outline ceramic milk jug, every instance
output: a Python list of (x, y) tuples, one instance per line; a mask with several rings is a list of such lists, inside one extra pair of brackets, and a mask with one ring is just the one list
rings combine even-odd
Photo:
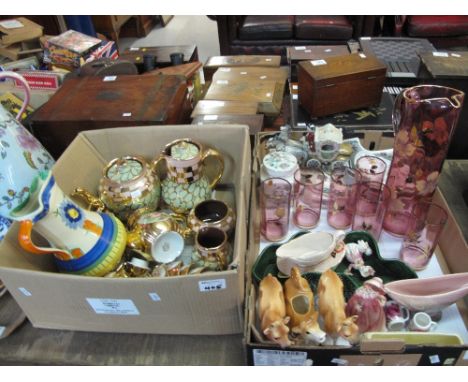
[(48, 170), (53, 166), (54, 160), (36, 139), (33, 135), (28, 132), (18, 121), (23, 113), (29, 102), (30, 94), (29, 86), (22, 76), (13, 72), (0, 72), (0, 79), (9, 78), (19, 81), (22, 85), (25, 92), (25, 99), (16, 119), (2, 107), (0, 107), (0, 241), (6, 233), (11, 223), (15, 209), (27, 201), (33, 179), (36, 177), (40, 170)]
[[(211, 191), (222, 177), (224, 169), (224, 160), (221, 154), (216, 150), (210, 148), (205, 150), (202, 145), (188, 138), (184, 138), (172, 142), (167, 145), (160, 156), (154, 162), (154, 169), (161, 160), (165, 160), (167, 165), (167, 177), (162, 182), (162, 197), (164, 201), (174, 212), (181, 213), (187, 213), (195, 206), (199, 203), (211, 197)], [(211, 182), (204, 173), (204, 162), (209, 157), (214, 157), (219, 163), (217, 174)]]
[[(4, 109), (0, 107), (0, 216), (20, 222), (19, 243), (25, 250), (37, 254), (54, 254), (58, 270), (86, 275), (101, 276), (113, 270), (119, 262), (125, 248), (126, 232), (121, 222), (112, 215), (83, 210), (72, 202), (57, 185), (50, 170), (54, 162), (51, 156), (31, 134)], [(29, 99), (29, 89), (24, 78), (15, 73), (2, 72), (0, 78), (11, 77), (21, 82), (26, 90), (25, 104), (18, 114), (21, 115)], [(36, 232), (41, 234), (53, 247), (38, 247), (32, 241), (31, 235), (33, 227)]]

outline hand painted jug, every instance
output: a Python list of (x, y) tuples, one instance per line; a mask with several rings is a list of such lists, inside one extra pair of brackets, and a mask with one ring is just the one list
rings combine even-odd
[[(210, 198), (212, 190), (222, 177), (224, 169), (224, 160), (221, 154), (215, 149), (204, 149), (201, 144), (188, 138), (184, 138), (172, 142), (167, 145), (160, 156), (154, 162), (153, 166), (155, 169), (161, 160), (165, 160), (167, 165), (167, 177), (161, 182), (162, 193), (162, 197), (165, 203), (176, 213), (187, 213), (194, 207), (201, 202)], [(214, 157), (219, 164), (217, 173), (211, 183), (204, 173), (205, 160), (210, 157)]]
[(23, 87), (25, 95), (24, 102), (17, 115), (16, 119), (2, 107), (0, 107), (0, 240), (3, 238), (11, 224), (11, 212), (26, 201), (29, 195), (29, 191), (33, 180), (41, 170), (48, 170), (53, 166), (54, 161), (50, 154), (43, 148), (39, 141), (22, 126), (19, 121), (29, 102), (30, 96), (30, 91), (28, 83), (23, 77), (16, 73), (7, 71), (5, 72), (0, 72), (0, 79), (10, 78), (19, 82)]
[(395, 133), (395, 137), (392, 162), (387, 179), (387, 185), (390, 189), (391, 195), (389, 204), (383, 225), (384, 229), (391, 234), (400, 237), (406, 233), (412, 208), (415, 203), (425, 200), (430, 201), (435, 191), (443, 164), (463, 105), (464, 93), (455, 89), (441, 86), (429, 85), (421, 85), (404, 90), (396, 99), (392, 116)]
[[(126, 232), (121, 222), (112, 215), (82, 210), (71, 201), (57, 186), (50, 170), (54, 162), (52, 158), (36, 139), (8, 113), (0, 107), (0, 216), (20, 222), (19, 239), (20, 245), (27, 251), (38, 254), (54, 254), (58, 269), (62, 271), (86, 275), (101, 276), (113, 270), (119, 262), (125, 248)], [(52, 244), (51, 248), (38, 247), (32, 242), (31, 234), (33, 228)], [(15, 73), (0, 73), (0, 78), (10, 77), (16, 79), (22, 83), (26, 92), (25, 104), (18, 115), (21, 115), (29, 99), (29, 89), (25, 80)]]

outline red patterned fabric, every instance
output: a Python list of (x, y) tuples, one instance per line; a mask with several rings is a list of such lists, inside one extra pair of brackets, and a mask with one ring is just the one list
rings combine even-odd
[(329, 39), (344, 40), (352, 38), (353, 32), (353, 26), (347, 18), (346, 16), (296, 16), (295, 29), (295, 36), (299, 39)]
[(458, 16), (409, 16), (407, 24), (407, 32), (409, 36), (418, 37), (429, 37), (452, 36), (457, 36), (468, 35), (468, 16), (456, 15)]

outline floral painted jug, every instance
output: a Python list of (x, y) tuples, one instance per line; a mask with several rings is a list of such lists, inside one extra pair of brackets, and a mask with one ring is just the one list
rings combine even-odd
[[(84, 210), (67, 197), (57, 185), (51, 172), (41, 172), (33, 183), (28, 203), (15, 213), (20, 221), (19, 242), (23, 249), (34, 254), (54, 254), (57, 268), (63, 272), (79, 274), (90, 276), (103, 276), (116, 268), (125, 250), (127, 235), (124, 225), (114, 215)], [(53, 247), (39, 247), (33, 243), (31, 235), (33, 226), (35, 231), (47, 239)]]
[(50, 154), (46, 151), (37, 139), (31, 134), (20, 124), (19, 120), (29, 102), (30, 96), (30, 91), (28, 83), (23, 77), (16, 73), (12, 72), (0, 72), (0, 79), (9, 78), (19, 81), (23, 87), (25, 94), (24, 102), (15, 119), (11, 114), (2, 107), (0, 107), (0, 240), (2, 239), (11, 224), (11, 212), (24, 203), (28, 198), (32, 182), (41, 170), (48, 170), (53, 166), (54, 161)]
[[(167, 165), (167, 177), (161, 182), (162, 193), (162, 197), (164, 201), (174, 212), (186, 214), (194, 207), (201, 202), (210, 198), (212, 190), (222, 177), (224, 169), (224, 160), (221, 154), (216, 150), (211, 148), (204, 150), (201, 144), (187, 138), (183, 138), (170, 143), (166, 146), (162, 153), (154, 162), (153, 166), (155, 169), (161, 160), (165, 160)], [(204, 172), (204, 162), (210, 156), (215, 158), (219, 164), (217, 173), (213, 180), (210, 182)]]
[(450, 142), (457, 124), (459, 115), (463, 105), (464, 93), (455, 89), (441, 86), (429, 85), (421, 85), (404, 90), (396, 99), (393, 112), (393, 122), (395, 133), (395, 138), (392, 161), (387, 180), (387, 185), (392, 193), (383, 226), (386, 231), (395, 236), (403, 236), (408, 229), (409, 217), (414, 203), (424, 200), (431, 200), (436, 188), (441, 170), (449, 148)]
[[(14, 220), (20, 222), (19, 239), (20, 244), (25, 250), (37, 254), (54, 254), (58, 270), (85, 275), (101, 276), (113, 270), (117, 265), (125, 249), (126, 231), (121, 222), (112, 215), (83, 210), (73, 203), (58, 187), (50, 170), (54, 163), (53, 159), (37, 140), (15, 119), (0, 106), (0, 215), (3, 221)], [(29, 88), (27, 82), (20, 75), (10, 72), (1, 72), (0, 78), (12, 78), (18, 80), (23, 85), (26, 95), (24, 104), (18, 115), (22, 114), (29, 100)], [(32, 241), (31, 234), (33, 228), (51, 244), (52, 248), (38, 247)]]

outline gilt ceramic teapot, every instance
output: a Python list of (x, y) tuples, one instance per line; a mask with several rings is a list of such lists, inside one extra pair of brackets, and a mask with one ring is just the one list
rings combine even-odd
[[(221, 154), (215, 149), (204, 149), (201, 144), (188, 138), (184, 138), (172, 142), (167, 145), (161, 154), (154, 162), (155, 169), (160, 161), (165, 160), (167, 165), (167, 177), (162, 182), (162, 197), (164, 201), (174, 212), (187, 214), (195, 205), (211, 197), (211, 192), (223, 175), (224, 167), (224, 160)], [(205, 160), (209, 157), (214, 157), (218, 163), (218, 171), (211, 182), (204, 173)]]

